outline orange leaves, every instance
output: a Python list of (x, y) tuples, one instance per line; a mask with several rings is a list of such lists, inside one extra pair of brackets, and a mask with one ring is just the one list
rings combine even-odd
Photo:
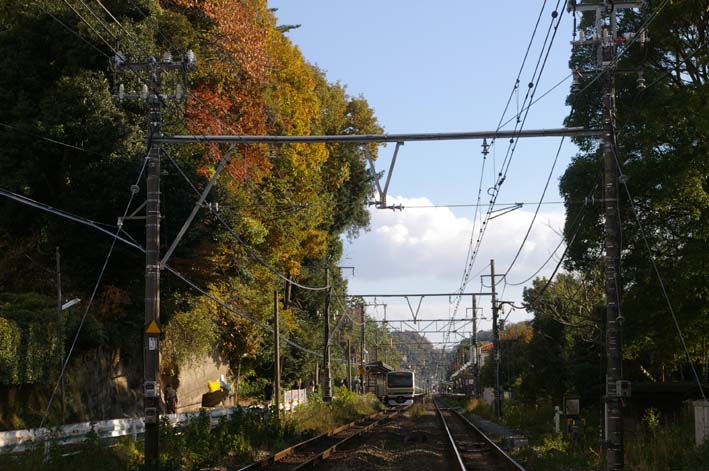
[[(197, 11), (212, 21), (209, 30), (204, 33), (204, 41), (196, 85), (192, 90), (186, 113), (188, 130), (195, 134), (247, 134), (260, 135), (267, 134), (269, 130), (264, 93), (271, 80), (265, 42), (271, 25), (264, 20), (269, 16), (265, 3), (260, 1), (238, 2), (227, 0), (195, 1), (191, 0), (177, 0), (177, 5)], [(238, 159), (233, 159), (227, 170), (233, 177), (240, 181), (260, 173), (268, 167), (265, 153), (257, 147), (243, 149)], [(218, 147), (211, 146), (206, 165), (222, 157)]]

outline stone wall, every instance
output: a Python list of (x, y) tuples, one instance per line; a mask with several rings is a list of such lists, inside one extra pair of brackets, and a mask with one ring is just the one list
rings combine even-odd
[[(164, 377), (162, 387), (164, 389), (170, 381), (176, 387), (179, 401), (178, 403), (177, 412), (185, 412), (197, 410), (201, 407), (202, 395), (209, 391), (208, 386), (208, 381), (218, 381), (221, 374), (228, 378), (229, 368), (227, 363), (222, 361), (217, 354), (212, 354), (202, 360), (181, 368), (177, 379)], [(225, 401), (224, 406), (232, 405)]]

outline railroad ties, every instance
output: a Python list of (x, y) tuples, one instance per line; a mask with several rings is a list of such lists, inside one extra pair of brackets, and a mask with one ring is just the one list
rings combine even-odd
[(456, 464), (456, 468), (462, 471), (497, 470), (525, 471), (525, 469), (458, 411), (454, 409), (440, 407), (434, 399), (434, 405), (442, 426), (448, 438), (452, 456)]
[(293, 471), (312, 466), (319, 461), (326, 459), (340, 446), (359, 436), (398, 414), (399, 410), (374, 413), (365, 419), (341, 426), (328, 433), (322, 434), (283, 450), (262, 460), (253, 463), (238, 470), (240, 471), (268, 469), (274, 471), (288, 470)]
[[(412, 407), (386, 411), (371, 415), (361, 420), (344, 425), (330, 432), (309, 439), (242, 468), (238, 471), (269, 469), (267, 470), (296, 470), (313, 467), (325, 469), (409, 469), (415, 466), (424, 469), (455, 469), (463, 471), (475, 471), (479, 470), (526, 471), (523, 467), (483, 433), (462, 414), (455, 409), (439, 407), (438, 398)], [(369, 431), (362, 440), (353, 440)]]

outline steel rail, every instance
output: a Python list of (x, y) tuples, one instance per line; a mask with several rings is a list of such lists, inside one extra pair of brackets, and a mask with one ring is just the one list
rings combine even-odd
[(436, 409), (437, 414), (440, 419), (446, 433), (448, 440), (457, 462), (460, 470), (463, 471), (467, 471), (467, 468), (464, 463), (462, 457), (454, 440), (444, 416), (435, 399), (433, 402)]
[(446, 410), (451, 412), (457, 416), (466, 426), (479, 436), (492, 452), (499, 458), (505, 462), (500, 464), (506, 467), (504, 468), (516, 471), (527, 471), (524, 467), (499, 446), (481, 430), (459, 411), (452, 408), (448, 408), (440, 409), (434, 399), (434, 404), (445, 425), (445, 421), (441, 410)]
[(520, 471), (527, 471), (525, 468), (500, 447), (460, 412), (454, 409), (450, 409), (454, 413), (473, 430), (482, 437), (485, 442), (494, 450), (497, 455), (501, 457), (514, 469)]
[(238, 469), (238, 471), (245, 471), (249, 470), (262, 469), (275, 464), (287, 457), (318, 441), (327, 439), (335, 436), (340, 433), (356, 427), (362, 427), (352, 434), (337, 442), (323, 450), (316, 452), (300, 464), (294, 464), (293, 471), (309, 466), (322, 459), (327, 459), (338, 447), (369, 430), (381, 422), (394, 416), (400, 412), (398, 410), (393, 413), (378, 412), (367, 416), (364, 420), (369, 420), (376, 419), (369, 423), (363, 423), (360, 421), (354, 421), (331, 430), (284, 449), (265, 458)]
[(299, 465), (293, 468), (292, 471), (300, 470), (310, 466), (319, 461), (327, 459), (338, 447), (370, 430), (381, 422), (390, 418), (400, 413), (400, 409), (396, 411), (385, 415), (369, 424), (365, 425), (359, 430), (333, 445), (322, 451), (316, 454)]

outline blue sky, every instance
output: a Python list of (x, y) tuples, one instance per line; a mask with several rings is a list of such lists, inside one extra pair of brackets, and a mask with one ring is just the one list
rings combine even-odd
[[(435, 2), (393, 0), (387, 1), (283, 0), (269, 2), (281, 24), (302, 24), (287, 34), (308, 60), (325, 70), (329, 80), (344, 83), (350, 95), (362, 95), (367, 99), (387, 133), (495, 130), (518, 72), (543, 1), (453, 1)], [(410, 209), (398, 212), (372, 210), (372, 229), (347, 245), (344, 264), (357, 266), (356, 277), (350, 277), (350, 292), (454, 292), (460, 284), (475, 208), (441, 208), (437, 209)], [(400, 150), (389, 191), (391, 201), (410, 205), (475, 203), (481, 169), (480, 141), (408, 143)], [(556, 138), (520, 140), (498, 202), (538, 201), (560, 141)], [(484, 269), (490, 258), (495, 258), (498, 272), (506, 270), (525, 233), (536, 205), (531, 204), (491, 222), (473, 272)], [(522, 280), (538, 269), (558, 243), (563, 220), (563, 205), (544, 205), (528, 243), (509, 277), (513, 281)], [(573, 18), (565, 11), (542, 77), (537, 96), (567, 76)], [(570, 84), (569, 80), (533, 107), (524, 128), (560, 128), (569, 109), (564, 105)], [(557, 2), (547, 2), (521, 81), (519, 100), (521, 104)], [(567, 141), (562, 150), (545, 201), (559, 201), (558, 180), (577, 149)], [(499, 141), (488, 159), (482, 194), (494, 182), (493, 160), (499, 167), (508, 143)], [(452, 312), (447, 300), (424, 300), (421, 313), (434, 317)], [(386, 169), (394, 146), (381, 148), (378, 170)], [(408, 308), (390, 301), (389, 316), (404, 316)], [(505, 289), (505, 299), (520, 301), (521, 287)], [(518, 96), (514, 96), (507, 118), (516, 114)], [(510, 316), (511, 321), (530, 317), (519, 310)], [(540, 273), (551, 273), (554, 262)], [(478, 278), (469, 287), (479, 288)]]

